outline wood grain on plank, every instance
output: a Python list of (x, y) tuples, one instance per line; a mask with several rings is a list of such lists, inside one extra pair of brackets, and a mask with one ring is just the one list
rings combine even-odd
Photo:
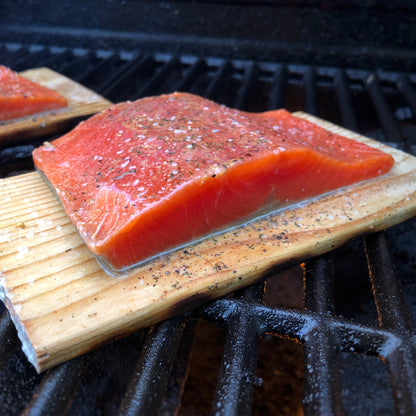
[(126, 276), (118, 278), (108, 276), (100, 267), (86, 247), (51, 190), (36, 172), (0, 180), (0, 277), (4, 299), (23, 342), (24, 349), (30, 361), (39, 372), (93, 349), (112, 339), (158, 322), (206, 300), (216, 298), (259, 280), (275, 269), (299, 262), (328, 251), (359, 235), (384, 229), (416, 215), (416, 158), (306, 114), (296, 113), (331, 130), (389, 152), (394, 156), (396, 162), (392, 171), (380, 178), (360, 183), (272, 213), (164, 255), (129, 272)]
[(74, 81), (48, 68), (35, 68), (20, 73), (20, 75), (46, 87), (56, 91), (66, 98), (68, 102), (68, 106), (62, 109), (50, 111), (3, 122), (0, 123), (0, 145), (7, 145), (18, 142), (19, 140), (56, 133), (60, 131), (75, 121), (79, 121), (80, 119), (96, 113), (110, 106), (112, 103), (94, 92)]

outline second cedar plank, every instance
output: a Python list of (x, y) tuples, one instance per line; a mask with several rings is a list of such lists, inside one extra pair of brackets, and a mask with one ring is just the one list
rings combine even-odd
[(0, 145), (8, 145), (13, 144), (21, 140), (39, 136), (45, 136), (59, 131), (69, 126), (80, 119), (103, 110), (112, 104), (111, 102), (80, 84), (48, 68), (36, 68), (19, 73), (24, 77), (58, 92), (68, 100), (68, 107), (43, 113), (3, 122), (0, 123)]
[(104, 342), (158, 322), (201, 303), (206, 299), (216, 298), (259, 280), (276, 268), (294, 264), (332, 249), (358, 235), (386, 228), (416, 215), (416, 158), (310, 116), (299, 114), (331, 130), (380, 148), (394, 156), (396, 164), (389, 174), (265, 216), (240, 227), (224, 232), (165, 255), (132, 271), (124, 278), (113, 278), (104, 273), (87, 249), (50, 189), (36, 172), (6, 179), (0, 181), (0, 269), (5, 302), (18, 329), (28, 357), (39, 372), (99, 346)]

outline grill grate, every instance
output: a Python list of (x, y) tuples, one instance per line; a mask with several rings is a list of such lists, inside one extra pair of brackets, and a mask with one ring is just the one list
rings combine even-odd
[[(19, 343), (8, 314), (3, 307), (0, 323), (0, 395), (5, 416), (24, 413), (29, 415), (186, 414), (246, 415), (251, 414), (296, 414), (302, 406), (295, 391), (276, 392), (270, 407), (256, 399), (265, 386), (257, 375), (259, 366), (264, 366), (283, 387), (290, 374), (278, 374), (279, 362), (286, 360), (285, 356), (272, 363), (261, 363), (260, 345), (275, 342), (303, 349), (304, 364), (296, 362), (297, 369), (304, 369), (303, 412), (307, 415), (364, 414), (373, 413), (416, 414), (416, 340), (412, 325), (416, 317), (416, 283), (413, 278), (416, 265), (414, 234), (415, 220), (386, 231), (357, 240), (333, 252), (295, 267), (256, 285), (108, 345), (96, 351), (61, 365), (41, 375), (36, 375), (19, 350)], [(416, 115), (415, 74), (331, 68), (162, 54), (123, 53), (14, 44), (0, 45), (0, 61), (18, 71), (45, 65), (91, 88), (114, 102), (178, 90), (193, 92), (231, 106), (250, 111), (263, 111), (284, 106), (291, 111), (303, 110), (406, 150), (415, 153)], [(185, 403), (188, 389), (196, 400), (207, 377), (194, 373), (190, 365), (195, 355), (202, 361), (208, 349), (199, 352), (193, 344), (207, 323), (215, 328), (220, 340), (220, 356), (214, 385), (208, 394), (208, 407), (197, 408)], [(0, 150), (0, 175), (5, 176), (32, 168), (30, 158), (31, 150), (46, 138)], [(286, 301), (273, 287), (281, 279), (294, 290), (295, 302)], [(192, 384), (192, 377), (198, 377), (198, 386)]]

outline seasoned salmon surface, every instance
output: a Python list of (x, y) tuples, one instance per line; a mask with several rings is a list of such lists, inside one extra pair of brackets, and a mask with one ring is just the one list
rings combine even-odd
[(81, 123), (73, 131), (50, 143), (46, 143), (33, 152), (35, 165), (46, 177), (60, 198), (66, 211), (76, 226), (88, 247), (101, 261), (113, 270), (122, 270), (160, 253), (242, 220), (265, 207), (277, 207), (314, 196), (389, 172), (394, 162), (390, 155), (361, 143), (329, 132), (284, 110), (255, 113), (238, 111), (188, 93), (175, 93), (117, 104)]
[(36, 114), (51, 110), (63, 108), (68, 105), (66, 98), (55, 91), (27, 79), (21, 76), (7, 67), (0, 65), (0, 121), (5, 121), (22, 117)]

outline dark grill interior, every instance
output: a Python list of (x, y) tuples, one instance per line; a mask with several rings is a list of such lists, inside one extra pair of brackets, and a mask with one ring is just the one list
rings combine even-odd
[[(57, 415), (151, 415), (234, 415), (263, 414), (299, 415), (416, 414), (416, 338), (413, 328), (416, 317), (416, 264), (415, 239), (416, 223), (414, 219), (380, 233), (357, 239), (326, 255), (287, 269), (253, 286), (132, 335), (38, 375), (26, 361), (7, 311), (3, 310), (0, 325), (0, 389), (1, 415)], [(56, 45), (22, 41), (22, 34), (17, 41), (0, 43), (0, 63), (19, 71), (42, 66), (47, 66), (79, 82), (115, 102), (179, 90), (192, 92), (242, 110), (259, 111), (282, 107), (292, 111), (303, 110), (414, 154), (416, 147), (416, 73), (382, 69), (298, 64), (276, 60), (226, 58), (222, 52), (216, 55), (173, 53), (135, 49), (76, 48), (59, 37)], [(41, 138), (0, 149), (0, 176), (5, 177), (33, 169), (30, 152), (46, 138)]]

